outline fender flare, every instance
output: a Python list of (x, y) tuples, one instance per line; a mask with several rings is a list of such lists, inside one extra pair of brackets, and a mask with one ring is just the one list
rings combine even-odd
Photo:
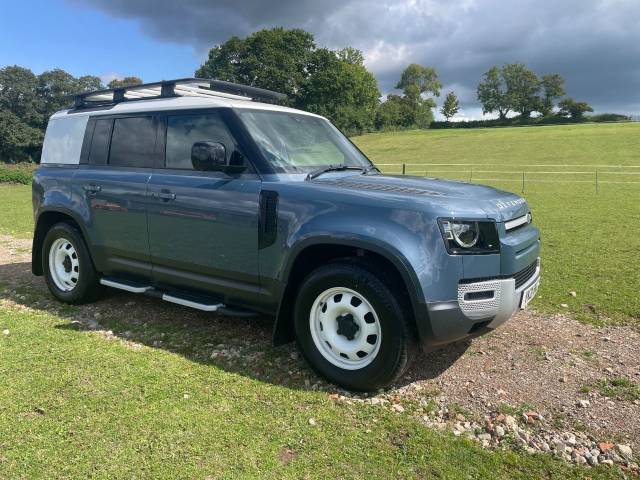
[(287, 332), (290, 312), (286, 309), (285, 297), (289, 291), (289, 284), (288, 279), (294, 265), (300, 254), (309, 247), (320, 245), (338, 245), (371, 251), (385, 258), (396, 268), (408, 290), (408, 294), (411, 302), (411, 311), (415, 318), (423, 313), (420, 305), (424, 302), (423, 293), (417, 276), (407, 257), (389, 243), (368, 237), (353, 234), (345, 235), (326, 234), (309, 236), (298, 241), (291, 248), (280, 276), (283, 287), (281, 291), (273, 331), (274, 344), (279, 345), (291, 340), (290, 333)]
[(53, 206), (49, 207), (45, 207), (38, 211), (35, 221), (34, 234), (32, 244), (32, 273), (39, 276), (43, 274), (42, 267), (42, 243), (46, 235), (46, 231), (42, 231), (42, 224), (41, 219), (44, 214), (51, 213), (61, 214), (71, 218), (78, 227), (93, 261), (94, 256), (92, 243), (88, 241), (88, 236), (82, 218), (74, 211), (65, 207), (59, 206)]

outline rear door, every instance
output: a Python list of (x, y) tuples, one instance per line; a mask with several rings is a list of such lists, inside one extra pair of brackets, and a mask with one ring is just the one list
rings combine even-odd
[[(162, 121), (166, 139), (165, 167), (154, 171), (149, 182), (148, 220), (151, 258), (155, 283), (166, 288), (196, 290), (219, 295), (226, 301), (255, 304), (259, 289), (258, 256), (258, 231), (260, 179), (244, 156), (241, 148), (228, 127), (223, 109), (204, 112), (167, 114)], [(224, 144), (227, 157), (237, 164), (244, 163), (247, 167), (244, 172), (236, 174), (210, 171), (195, 171), (191, 162), (191, 150), (193, 143), (202, 141), (217, 142)]]
[(80, 207), (84, 212), (89, 237), (92, 245), (97, 269), (107, 275), (119, 276), (146, 281), (151, 278), (151, 267), (147, 229), (147, 186), (157, 154), (158, 120), (152, 115), (134, 115), (130, 116), (111, 116), (95, 117), (90, 120), (85, 139), (88, 149), (84, 154), (84, 161), (74, 177), (74, 186)]

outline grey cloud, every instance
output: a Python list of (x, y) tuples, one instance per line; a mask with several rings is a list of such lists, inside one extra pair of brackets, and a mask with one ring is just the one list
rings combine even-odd
[(261, 28), (278, 26), (303, 28), (312, 32), (319, 44), (335, 48), (350, 45), (364, 50), (368, 67), (376, 74), (382, 92), (391, 92), (403, 67), (412, 62), (433, 66), (437, 69), (447, 90), (453, 87), (460, 95), (463, 108), (476, 111), (475, 88), (482, 73), (491, 66), (518, 61), (526, 64), (539, 74), (559, 73), (566, 78), (568, 95), (588, 101), (599, 111), (617, 111), (637, 114), (640, 110), (640, 16), (640, 3), (635, 0), (464, 0), (457, 2), (442, 0), (390, 0), (386, 2), (359, 0), (284, 0), (272, 1), (248, 0), (192, 1), (112, 0), (72, 0), (72, 2), (98, 9), (116, 17), (137, 20), (145, 34), (160, 40), (192, 45), (198, 55), (204, 58), (207, 49), (233, 35), (244, 35)]

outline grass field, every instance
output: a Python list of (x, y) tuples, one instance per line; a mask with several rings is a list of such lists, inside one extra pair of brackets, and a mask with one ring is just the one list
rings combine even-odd
[[(570, 467), (548, 455), (483, 450), (475, 443), (427, 428), (413, 415), (400, 415), (373, 405), (334, 403), (326, 393), (304, 385), (304, 378), (316, 381), (300, 359), (290, 357), (293, 349), (274, 349), (269, 346), (270, 324), (251, 324), (235, 319), (216, 318), (142, 298), (140, 311), (129, 305), (126, 295), (115, 293), (96, 306), (103, 315), (96, 317), (92, 306), (66, 307), (52, 301), (39, 280), (32, 280), (26, 258), (20, 263), (0, 267), (0, 478), (434, 478), (623, 478), (620, 469), (602, 466), (592, 469)], [(606, 184), (597, 195), (582, 184), (532, 184), (526, 193), (544, 237), (544, 284), (534, 308), (545, 311), (563, 311), (562, 302), (576, 315), (590, 321), (637, 322), (639, 313), (637, 257), (640, 252), (640, 185)], [(559, 163), (594, 164), (607, 157), (610, 164), (633, 164), (640, 136), (640, 126), (595, 126), (413, 132), (359, 137), (355, 141), (379, 163), (426, 162), (488, 163), (489, 153), (494, 163), (529, 163), (532, 155)], [(33, 228), (29, 186), (0, 184), (0, 234), (29, 239)], [(211, 352), (237, 342), (244, 337), (247, 348), (236, 356), (216, 357)], [(98, 319), (102, 328), (114, 334), (86, 332), (76, 319)], [(512, 182), (493, 182), (499, 186), (515, 189)], [(583, 143), (599, 138), (588, 150)]]
[[(269, 350), (266, 358), (253, 358), (245, 362), (209, 360), (210, 345), (226, 342), (229, 329), (196, 320), (185, 330), (175, 318), (164, 324), (138, 323), (119, 315), (99, 320), (115, 332), (133, 328), (135, 338), (162, 338), (162, 348), (147, 346), (134, 348), (119, 341), (79, 330), (70, 322), (74, 308), (57, 315), (43, 310), (4, 306), (0, 310), (0, 329), (8, 329), (10, 335), (0, 335), (0, 478), (374, 478), (585, 478), (621, 478), (618, 468), (601, 467), (591, 470), (568, 466), (550, 456), (484, 451), (475, 443), (431, 430), (409, 416), (392, 413), (375, 406), (335, 404), (326, 393), (286, 386), (287, 352)], [(256, 369), (284, 370), (285, 378), (268, 381), (256, 379)], [(25, 303), (37, 301), (30, 296)]]
[[(384, 164), (383, 171), (399, 173), (402, 163), (422, 165), (406, 166), (407, 173), (465, 180), (488, 178), (492, 180), (472, 180), (521, 193), (521, 174), (525, 171), (525, 197), (531, 206), (535, 222), (542, 231), (543, 278), (539, 295), (532, 305), (535, 309), (548, 312), (571, 311), (577, 318), (598, 323), (615, 322), (640, 324), (640, 271), (637, 258), (640, 253), (640, 184), (603, 183), (621, 181), (640, 182), (640, 168), (611, 168), (612, 165), (640, 165), (640, 123), (615, 124), (418, 131), (368, 135), (355, 138), (355, 143), (377, 163)], [(432, 166), (437, 163), (464, 163), (472, 166)], [(597, 195), (595, 189), (595, 173), (598, 169), (600, 183)], [(588, 173), (535, 173), (540, 172), (578, 172)], [(547, 165), (572, 165), (562, 168)]]

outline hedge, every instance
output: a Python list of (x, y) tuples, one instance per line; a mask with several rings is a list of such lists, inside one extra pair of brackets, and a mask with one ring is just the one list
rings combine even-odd
[(27, 185), (31, 184), (33, 171), (36, 165), (34, 164), (25, 164), (13, 166), (4, 165), (0, 164), (0, 183), (10, 183)]

